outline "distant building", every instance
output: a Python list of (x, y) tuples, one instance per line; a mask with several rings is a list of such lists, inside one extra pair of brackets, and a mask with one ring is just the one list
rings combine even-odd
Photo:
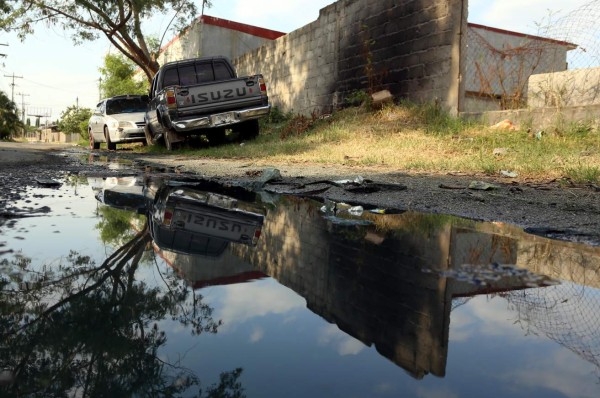
[(167, 62), (204, 56), (211, 56), (222, 55), (232, 59), (236, 58), (247, 52), (259, 47), (268, 42), (285, 35), (285, 33), (223, 19), (204, 15), (195, 20), (183, 33), (173, 39), (161, 49), (158, 61), (161, 65)]
[(465, 102), (462, 109), (469, 112), (522, 108), (526, 106), (527, 100), (528, 81), (530, 76), (537, 74), (563, 71), (567, 69), (567, 52), (577, 48), (575, 44), (543, 37), (505, 30), (472, 23), (468, 23), (467, 30), (467, 48), (465, 64)]

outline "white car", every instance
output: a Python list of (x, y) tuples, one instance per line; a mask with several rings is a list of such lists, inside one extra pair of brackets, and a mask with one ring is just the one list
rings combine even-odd
[(142, 142), (145, 146), (146, 142), (144, 130), (145, 123), (144, 118), (148, 102), (148, 96), (144, 95), (122, 95), (105, 99), (98, 103), (88, 123), (89, 145), (90, 149), (99, 149), (102, 142), (106, 142), (108, 150), (115, 150), (117, 143)]

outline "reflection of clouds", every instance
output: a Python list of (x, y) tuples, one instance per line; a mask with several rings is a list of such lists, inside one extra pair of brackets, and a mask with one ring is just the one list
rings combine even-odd
[(223, 320), (224, 324), (220, 331), (235, 324), (243, 323), (253, 318), (263, 316), (270, 314), (284, 314), (298, 308), (305, 308), (306, 304), (303, 298), (295, 294), (291, 294), (288, 289), (279, 285), (271, 280), (264, 280), (251, 283), (231, 285), (224, 287), (224, 296), (222, 300), (222, 307), (220, 313), (215, 318)]
[(451, 328), (450, 339), (453, 341), (462, 341), (474, 334), (480, 333), (487, 336), (493, 336), (514, 337), (523, 335), (521, 329), (513, 324), (515, 318), (515, 314), (507, 308), (508, 304), (505, 300), (498, 297), (492, 298), (485, 296), (479, 296), (472, 299), (466, 304), (453, 311), (450, 316), (451, 320)]
[(595, 386), (589, 382), (590, 375), (594, 373), (594, 369), (593, 365), (578, 360), (574, 360), (574, 353), (561, 350), (554, 353), (544, 361), (540, 361), (533, 358), (526, 363), (522, 363), (519, 367), (513, 369), (513, 371), (502, 376), (507, 380), (510, 380), (518, 389), (527, 388), (545, 389), (557, 391), (567, 397), (576, 398), (593, 398), (598, 397), (597, 385)]
[(264, 336), (265, 332), (263, 328), (259, 327), (255, 327), (253, 331), (250, 336), (250, 342), (255, 343), (261, 341)]
[(458, 398), (459, 396), (458, 394), (453, 392), (446, 388), (419, 387), (417, 390), (417, 397), (422, 398)]
[(343, 356), (350, 355), (355, 355), (361, 352), (366, 347), (363, 343), (353, 338), (340, 330), (336, 325), (331, 324), (323, 328), (318, 338), (319, 345), (333, 345), (336, 349), (339, 355)]
[(382, 382), (374, 386), (374, 392), (378, 394), (385, 394), (393, 392), (397, 389), (395, 387), (392, 383), (388, 382)]

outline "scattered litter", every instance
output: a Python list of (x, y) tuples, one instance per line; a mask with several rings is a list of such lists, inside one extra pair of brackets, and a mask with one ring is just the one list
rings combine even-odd
[(508, 153), (508, 149), (506, 148), (494, 148), (493, 153), (494, 156), (502, 156), (507, 154)]
[(354, 216), (362, 216), (364, 210), (362, 206), (355, 206), (348, 209), (348, 213)]
[(491, 129), (503, 130), (512, 131), (518, 130), (518, 128), (508, 119), (506, 119), (502, 121), (497, 123), (492, 126), (491, 125)]
[(515, 172), (513, 172), (505, 170), (501, 170), (500, 173), (502, 176), (510, 178), (515, 178), (519, 175)]
[[(504, 278), (516, 278), (526, 286), (531, 287), (536, 287), (556, 285), (561, 282), (546, 276), (537, 274), (523, 268), (519, 268), (514, 265), (508, 264), (501, 264), (494, 262), (490, 264), (464, 264), (456, 268), (447, 271), (441, 272), (442, 276), (469, 283), (479, 286), (488, 286), (500, 281)], [(426, 272), (433, 272), (433, 270), (429, 270)]]
[(364, 182), (364, 178), (362, 176), (358, 176), (353, 180), (347, 179), (343, 180), (333, 181), (334, 184), (344, 185), (347, 184), (361, 184)]
[(485, 190), (483, 191), (498, 189), (498, 186), (481, 181), (472, 181), (469, 185), (468, 189), (477, 190)]
[(541, 130), (535, 133), (535, 137), (537, 140), (541, 140), (544, 133), (544, 132), (545, 131)]

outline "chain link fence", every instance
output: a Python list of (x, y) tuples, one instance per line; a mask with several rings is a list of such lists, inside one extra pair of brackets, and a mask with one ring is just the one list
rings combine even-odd
[(490, 110), (501, 110), (537, 107), (558, 107), (600, 104), (600, 33), (597, 22), (600, 18), (600, 0), (593, 0), (559, 18), (550, 14), (547, 19), (538, 24), (538, 34), (533, 35), (510, 31), (469, 23), (467, 30), (467, 53), (465, 65), (465, 110), (475, 112)]

